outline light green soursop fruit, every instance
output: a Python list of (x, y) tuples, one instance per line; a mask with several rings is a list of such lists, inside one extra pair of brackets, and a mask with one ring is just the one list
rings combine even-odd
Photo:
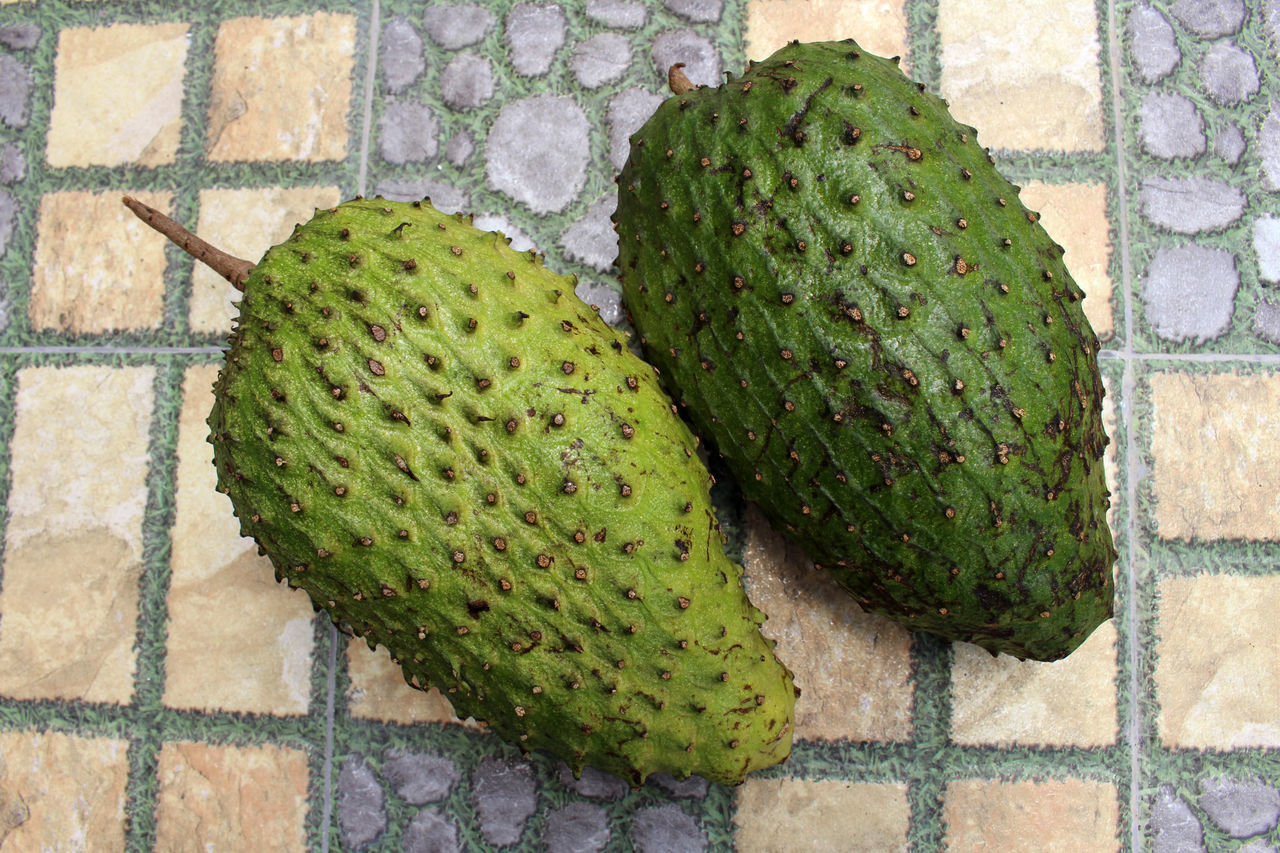
[[(589, 764), (639, 784), (651, 773), (698, 774), (730, 785), (790, 754), (795, 689), (758, 627), (764, 616), (748, 603), (709, 502), (710, 478), (687, 431), (645, 364), (629, 352), (621, 337), (573, 295), (574, 279), (551, 273), (536, 255), (511, 251), (504, 238), (422, 204), (358, 199), (318, 213), (254, 265), (212, 261), (245, 291), (209, 420), (220, 489), (231, 497), (244, 534), (255, 538), (281, 577), (371, 645), (386, 646), (412, 686), (440, 688), (462, 717), (473, 716), (526, 750), (542, 749), (564, 758), (576, 771)], [(211, 251), (180, 236), (200, 258)], [(132, 203), (145, 219), (159, 216)]]

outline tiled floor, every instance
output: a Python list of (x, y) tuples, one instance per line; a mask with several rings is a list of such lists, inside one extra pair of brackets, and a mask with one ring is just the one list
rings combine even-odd
[[(0, 846), (17, 850), (360, 849), (743, 850), (1275, 850), (1280, 844), (1280, 84), (1280, 2), (1260, 0), (648, 0), (446, 2), (294, 0), (148, 3), (0, 2), (0, 409), (4, 536), (0, 583)], [(1119, 582), (1116, 619), (1060, 664), (1022, 663), (908, 634), (885, 619), (863, 614), (723, 485), (717, 497), (755, 598), (802, 689), (793, 759), (732, 789), (660, 778), (638, 791), (593, 772), (576, 781), (545, 756), (530, 759), (454, 716), (443, 697), (408, 690), (385, 654), (348, 641), (273, 577), (216, 492), (204, 420), (232, 311), (231, 288), (147, 231), (117, 201), (126, 191), (170, 213), (237, 255), (254, 258), (317, 208), (358, 193), (431, 198), (544, 251), (555, 269), (579, 274), (582, 294), (616, 320), (610, 181), (626, 155), (626, 139), (660, 99), (667, 64), (684, 61), (694, 82), (709, 83), (791, 39), (846, 38), (893, 55), (973, 125), (1066, 251), (1104, 346)]]

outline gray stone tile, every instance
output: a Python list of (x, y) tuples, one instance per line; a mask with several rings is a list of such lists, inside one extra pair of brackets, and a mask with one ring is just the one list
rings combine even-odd
[(590, 0), (586, 7), (586, 14), (592, 20), (613, 28), (632, 30), (643, 26), (647, 16), (645, 5), (638, 2), (624, 2), (624, 0)]
[(1260, 279), (1272, 283), (1280, 283), (1280, 217), (1265, 216), (1255, 219), (1253, 233), (1253, 246), (1258, 263)]
[(536, 805), (536, 786), (532, 768), (527, 762), (485, 758), (477, 766), (472, 777), (472, 792), (479, 818), (482, 837), (489, 843), (500, 846), (512, 845), (519, 841), (528, 818), (534, 813)]
[(32, 84), (31, 71), (12, 55), (0, 55), (0, 121), (12, 128), (24, 128), (29, 121), (28, 108)]
[(380, 836), (388, 826), (384, 792), (374, 772), (362, 756), (354, 755), (345, 760), (340, 771), (337, 785), (336, 808), (342, 841), (347, 846), (356, 849), (363, 849)]
[(1183, 95), (1153, 90), (1144, 95), (1139, 108), (1139, 135), (1142, 148), (1150, 155), (1167, 159), (1196, 157), (1204, 152), (1207, 144), (1203, 119), (1193, 102)]
[(1202, 61), (1200, 69), (1200, 79), (1211, 97), (1219, 104), (1232, 105), (1248, 100), (1258, 93), (1260, 86), (1259, 72), (1253, 56), (1233, 43), (1223, 42), (1212, 46)]
[(624, 90), (610, 99), (607, 116), (610, 145), (610, 158), (614, 167), (619, 170), (624, 166), (630, 152), (629, 137), (642, 127), (663, 100), (663, 96), (641, 89), (632, 88)]
[(708, 848), (708, 839), (694, 818), (672, 803), (638, 809), (633, 815), (630, 833), (633, 844), (639, 853), (700, 853)]
[(607, 272), (612, 268), (617, 255), (618, 238), (612, 224), (611, 216), (617, 206), (616, 194), (608, 193), (595, 201), (588, 209), (584, 216), (561, 234), (560, 243), (570, 258), (587, 265), (600, 272)]
[(564, 45), (566, 36), (566, 22), (563, 10), (556, 4), (523, 3), (514, 7), (508, 15), (506, 25), (506, 34), (512, 63), (518, 73), (531, 77), (541, 76), (550, 70), (555, 53)]
[(389, 91), (395, 93), (401, 92), (419, 78), (425, 69), (425, 59), (422, 39), (412, 24), (403, 16), (396, 16), (383, 27), (379, 43), (379, 66), (384, 84)]
[(492, 13), (482, 5), (470, 4), (444, 4), (430, 7), (426, 11), (424, 17), (426, 32), (433, 42), (446, 49), (455, 50), (476, 44), (482, 40), (494, 22)]
[(1214, 139), (1214, 153), (1229, 164), (1234, 165), (1238, 163), (1245, 153), (1246, 143), (1243, 131), (1239, 125), (1234, 123), (1229, 123), (1220, 130)]
[(1143, 181), (1141, 193), (1142, 214), (1154, 224), (1180, 234), (1191, 234), (1221, 230), (1235, 223), (1242, 214), (1245, 204), (1244, 194), (1238, 189), (1220, 181), (1200, 177), (1180, 179), (1157, 177), (1149, 177)]
[(625, 796), (629, 789), (628, 783), (618, 777), (588, 766), (583, 768), (580, 778), (575, 780), (567, 763), (561, 762), (558, 769), (558, 774), (561, 784), (578, 794), (592, 799), (615, 800)]
[(1239, 276), (1234, 255), (1227, 250), (1188, 245), (1162, 248), (1155, 253), (1143, 282), (1143, 297), (1148, 321), (1158, 336), (1171, 341), (1192, 340), (1202, 342), (1216, 338), (1227, 330), (1234, 308), (1234, 298), (1239, 285)]
[(463, 52), (454, 57), (443, 69), (440, 76), (440, 87), (442, 98), (447, 105), (456, 110), (474, 109), (483, 105), (493, 97), (495, 88), (493, 70), (487, 59), (471, 52)]
[(718, 86), (721, 82), (722, 60), (714, 44), (707, 38), (691, 30), (681, 30), (673, 32), (664, 32), (655, 38), (651, 53), (654, 69), (664, 81), (671, 66), (678, 63), (685, 64), (684, 73), (694, 85)]
[(1242, 25), (1245, 15), (1244, 0), (1176, 0), (1170, 9), (1171, 14), (1192, 32), (1204, 38), (1216, 38), (1236, 33)]
[(1203, 829), (1191, 807), (1168, 786), (1164, 786), (1158, 793), (1152, 808), (1149, 825), (1153, 834), (1152, 853), (1201, 853), (1204, 849)]
[(1198, 805), (1216, 826), (1233, 838), (1244, 839), (1265, 834), (1275, 828), (1280, 817), (1280, 790), (1256, 780), (1242, 780), (1222, 777), (1201, 780)]
[(724, 0), (664, 0), (664, 5), (681, 17), (692, 22), (701, 23), (713, 23), (719, 21), (724, 11)]
[(572, 53), (571, 66), (578, 83), (587, 89), (594, 89), (617, 80), (624, 74), (631, 62), (631, 46), (627, 37), (614, 33), (603, 33), (591, 37), (575, 46)]
[(1181, 55), (1172, 26), (1160, 12), (1146, 5), (1139, 5), (1130, 10), (1127, 21), (1130, 38), (1130, 47), (1135, 66), (1145, 83), (1155, 83), (1167, 76), (1179, 63)]
[(571, 97), (545, 93), (506, 104), (490, 129), (485, 151), (487, 177), (491, 187), (528, 206), (536, 213), (560, 212), (575, 199), (585, 183), (589, 154), (589, 124), (581, 107)]
[(550, 811), (546, 816), (543, 840), (549, 853), (595, 853), (607, 845), (610, 835), (607, 814), (598, 804), (575, 802)]
[(460, 849), (456, 825), (434, 810), (423, 810), (414, 816), (403, 832), (401, 842), (402, 853), (459, 853)]
[(385, 758), (382, 770), (383, 775), (396, 794), (412, 805), (421, 805), (441, 800), (448, 796), (452, 788), (460, 779), (460, 774), (454, 762), (443, 756), (395, 751), (390, 751)]
[(439, 123), (428, 105), (412, 101), (400, 101), (388, 105), (379, 122), (379, 144), (382, 157), (389, 162), (397, 165), (415, 162), (426, 162), (437, 156)]

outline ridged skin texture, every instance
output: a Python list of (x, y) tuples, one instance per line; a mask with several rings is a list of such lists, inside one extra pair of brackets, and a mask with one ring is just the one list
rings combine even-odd
[(669, 99), (632, 139), (632, 154), (619, 179), (619, 261), (626, 304), (651, 361), (699, 430), (723, 454), (746, 494), (868, 609), (890, 615), (909, 627), (1021, 657), (1049, 660), (1065, 656), (1112, 613), (1114, 551), (1106, 517), (1098, 343), (1081, 309), (1082, 292), (1062, 264), (1062, 252), (994, 167), (971, 128), (954, 122), (942, 101), (905, 77), (895, 64), (847, 43), (792, 44), (716, 89), (701, 88)]
[(630, 353), (616, 333), (574, 296), (573, 279), (552, 274), (533, 254), (512, 252), (503, 238), (422, 205), (359, 199), (322, 212), (262, 258), (249, 278), (209, 422), (220, 486), (231, 498), (245, 535), (255, 538), (284, 579), (371, 644), (387, 647), (413, 686), (441, 688), (461, 717), (474, 716), (526, 750), (545, 749), (579, 769), (588, 764), (639, 783), (650, 773), (695, 774), (730, 784), (789, 755), (795, 694), (791, 677), (757, 629), (764, 616), (748, 603), (711, 508), (708, 473), (695, 453), (695, 441), (660, 389), (651, 368)]

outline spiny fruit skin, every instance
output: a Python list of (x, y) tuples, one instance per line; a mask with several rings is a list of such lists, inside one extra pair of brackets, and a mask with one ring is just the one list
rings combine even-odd
[(700, 431), (723, 454), (745, 493), (867, 608), (894, 617), (908, 627), (1022, 657), (1050, 660), (1065, 656), (1112, 613), (1114, 551), (1106, 517), (1098, 343), (1081, 309), (1082, 292), (1062, 264), (1062, 253), (977, 142), (974, 130), (951, 119), (945, 103), (905, 77), (895, 65), (848, 42), (789, 45), (719, 88), (693, 90), (667, 101), (633, 138), (631, 156), (619, 179), (619, 263), (626, 305), (650, 359)]
[(421, 205), (359, 199), (317, 214), (257, 263), (248, 279), (209, 422), (220, 488), (230, 496), (245, 533), (258, 541), (282, 578), (362, 638), (387, 648), (413, 686), (444, 691), (461, 717), (473, 716), (523, 748), (554, 752), (578, 770), (586, 763), (638, 783), (654, 771), (738, 783), (748, 771), (782, 761), (790, 751), (795, 693), (791, 678), (757, 628), (764, 618), (747, 600), (711, 508), (708, 474), (695, 453), (695, 442), (646, 366), (600, 318), (573, 295), (573, 279), (548, 272), (536, 255), (511, 251), (503, 238)]

